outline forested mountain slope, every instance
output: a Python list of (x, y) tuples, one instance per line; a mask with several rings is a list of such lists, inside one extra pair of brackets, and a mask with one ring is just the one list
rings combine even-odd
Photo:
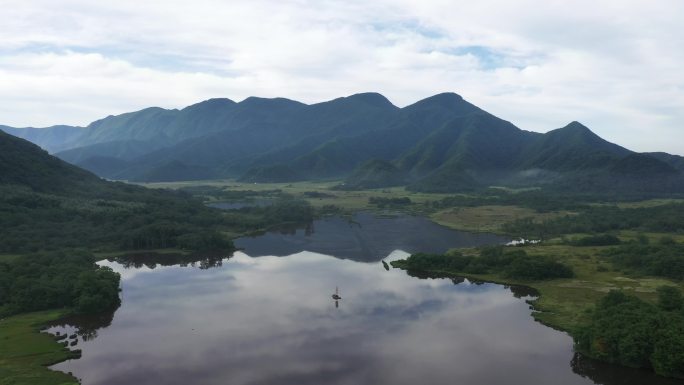
[(151, 108), (98, 120), (83, 128), (58, 126), (44, 129), (6, 129), (52, 148), (64, 149), (57, 156), (106, 178), (146, 182), (222, 178), (234, 178), (250, 182), (266, 182), (349, 178), (347, 188), (352, 188), (359, 180), (364, 185), (404, 184), (415, 190), (448, 192), (472, 190), (492, 185), (597, 190), (636, 189), (643, 192), (669, 192), (682, 190), (684, 163), (678, 156), (661, 153), (639, 154), (604, 140), (577, 121), (544, 134), (525, 131), (475, 106), (454, 93), (438, 94), (400, 109), (378, 93), (363, 93), (310, 105), (282, 98), (270, 99), (251, 97), (237, 103), (227, 99), (212, 99), (178, 110)]

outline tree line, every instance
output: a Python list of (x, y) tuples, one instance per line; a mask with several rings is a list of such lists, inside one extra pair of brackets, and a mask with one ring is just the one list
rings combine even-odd
[(458, 252), (447, 255), (443, 254), (431, 254), (419, 253), (411, 255), (406, 260), (391, 262), (395, 266), (408, 270), (423, 271), (437, 271), (466, 274), (486, 274), (495, 273), (500, 274), (504, 277), (513, 279), (534, 281), (561, 278), (570, 278), (574, 276), (573, 269), (549, 256), (530, 256), (522, 249), (508, 250), (498, 246), (480, 248), (479, 256), (464, 255)]
[(46, 253), (17, 258), (0, 263), (0, 317), (23, 312), (60, 308), (68, 308), (78, 313), (93, 313), (112, 309), (119, 305), (119, 290), (120, 276), (109, 268), (96, 265), (94, 256), (81, 251), (63, 251)]

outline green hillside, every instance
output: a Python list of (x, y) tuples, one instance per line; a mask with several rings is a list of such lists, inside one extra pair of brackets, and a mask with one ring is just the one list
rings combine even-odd
[(343, 189), (368, 189), (391, 186), (396, 186), (405, 184), (405, 174), (392, 164), (382, 160), (376, 159), (372, 159), (365, 162), (355, 169), (353, 173), (346, 179), (344, 184), (339, 187)]
[[(286, 182), (304, 180), (347, 179), (347, 187), (395, 185), (399, 179), (413, 190), (425, 192), (447, 192), (470, 191), (495, 185), (515, 188), (538, 187), (555, 190), (570, 188), (574, 191), (622, 193), (634, 189), (651, 195), (683, 191), (684, 158), (663, 153), (638, 154), (603, 139), (577, 121), (544, 134), (525, 131), (473, 105), (455, 93), (441, 93), (403, 108), (396, 107), (381, 94), (363, 93), (310, 105), (282, 98), (271, 99), (251, 97), (237, 103), (227, 99), (212, 99), (178, 110), (151, 108), (99, 120), (82, 129), (77, 137), (65, 137), (62, 145), (72, 147), (57, 154), (61, 158), (107, 178), (142, 182), (194, 180), (214, 178), (233, 178), (249, 182)], [(384, 167), (395, 167), (400, 178), (382, 176), (381, 163), (365, 163), (372, 160), (381, 161)], [(28, 128), (21, 133), (29, 136)]]
[(153, 190), (131, 185), (104, 181), (97, 176), (52, 156), (32, 143), (0, 131), (0, 213), (0, 253), (21, 253), (47, 251), (68, 248), (94, 247), (108, 249), (141, 249), (175, 247), (184, 247), (190, 249), (232, 249), (231, 242), (219, 234), (223, 220), (221, 214), (206, 207), (201, 203), (184, 194), (162, 190)]

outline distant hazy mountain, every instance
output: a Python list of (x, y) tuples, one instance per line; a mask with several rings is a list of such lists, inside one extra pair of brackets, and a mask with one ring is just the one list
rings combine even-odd
[(378, 93), (364, 93), (311, 105), (281, 98), (269, 99), (251, 97), (239, 103), (226, 99), (212, 99), (178, 110), (152, 108), (102, 119), (82, 128), (59, 126), (41, 129), (4, 129), (42, 145), (63, 159), (108, 178), (138, 181), (166, 181), (231, 177), (250, 182), (289, 181), (312, 179), (346, 179), (346, 188), (378, 187), (401, 184), (418, 191), (465, 191), (492, 185), (525, 186), (544, 186), (551, 188), (598, 190), (624, 188), (642, 191), (680, 191), (684, 158), (662, 153), (638, 154), (602, 139), (577, 121), (544, 134), (525, 131), (469, 103), (453, 92), (436, 95), (399, 109)]
[(10, 134), (30, 141), (48, 151), (52, 153), (61, 151), (79, 145), (76, 141), (85, 131), (83, 127), (77, 127), (60, 125), (43, 128), (16, 128), (0, 125), (0, 129)]

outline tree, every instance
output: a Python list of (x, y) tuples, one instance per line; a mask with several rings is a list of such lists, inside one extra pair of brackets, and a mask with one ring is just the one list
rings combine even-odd
[(661, 286), (657, 289), (658, 297), (658, 306), (663, 310), (668, 311), (672, 311), (682, 309), (684, 302), (682, 295), (679, 289), (673, 286)]

